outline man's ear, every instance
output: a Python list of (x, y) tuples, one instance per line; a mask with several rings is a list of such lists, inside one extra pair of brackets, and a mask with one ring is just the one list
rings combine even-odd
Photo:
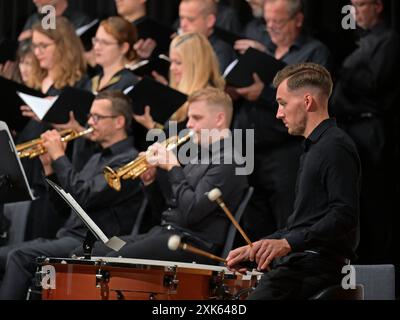
[(315, 100), (314, 96), (309, 93), (306, 93), (304, 96), (304, 104), (307, 112), (311, 112), (314, 111), (315, 107)]
[(301, 28), (303, 26), (304, 20), (304, 14), (301, 12), (299, 12), (295, 14), (294, 18), (296, 25), (296, 27)]
[(121, 115), (120, 115), (116, 117), (116, 123), (117, 129), (120, 129), (125, 127), (125, 117)]
[(217, 119), (216, 123), (218, 127), (219, 128), (223, 128), (225, 124), (226, 118), (226, 116), (224, 112), (218, 112), (216, 116), (216, 121)]
[(214, 26), (216, 22), (216, 16), (213, 14), (209, 14), (206, 18), (206, 24), (208, 29), (212, 29)]

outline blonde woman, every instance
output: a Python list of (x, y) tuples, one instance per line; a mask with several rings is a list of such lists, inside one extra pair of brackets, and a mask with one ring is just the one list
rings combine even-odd
[[(209, 86), (221, 89), (225, 88), (225, 82), (220, 73), (218, 61), (214, 52), (209, 42), (206, 37), (199, 33), (188, 33), (175, 37), (171, 43), (169, 55), (171, 61), (169, 86), (188, 95), (194, 92)], [(133, 115), (134, 119), (148, 129), (163, 127), (152, 119), (150, 106), (146, 106), (144, 115)], [(187, 104), (183, 104), (171, 117), (169, 121), (185, 122), (187, 118)], [(157, 74), (154, 74), (155, 78), (161, 82), (167, 84), (166, 80)]]

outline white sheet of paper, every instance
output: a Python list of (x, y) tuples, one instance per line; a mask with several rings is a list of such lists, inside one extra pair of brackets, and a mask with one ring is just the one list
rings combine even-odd
[(58, 98), (58, 96), (45, 98), (41, 98), (26, 94), (21, 92), (17, 92), (17, 93), (21, 98), (32, 110), (38, 117), (41, 121), (42, 120), (48, 111), (53, 105), (54, 103)]

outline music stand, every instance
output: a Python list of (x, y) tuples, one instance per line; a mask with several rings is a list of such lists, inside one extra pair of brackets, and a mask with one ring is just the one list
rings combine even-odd
[(16, 151), (14, 143), (6, 123), (0, 120), (0, 199), (0, 204), (10, 203), (31, 200), (35, 199), (32, 193), (23, 168)]
[(84, 254), (84, 259), (90, 259), (93, 245), (96, 239), (102, 241), (106, 246), (115, 251), (119, 251), (126, 243), (126, 242), (115, 236), (109, 239), (90, 217), (82, 208), (76, 201), (72, 196), (51, 180), (46, 179), (47, 183), (59, 194), (70, 207), (79, 217), (84, 223), (89, 230), (88, 231), (85, 239), (83, 244)]

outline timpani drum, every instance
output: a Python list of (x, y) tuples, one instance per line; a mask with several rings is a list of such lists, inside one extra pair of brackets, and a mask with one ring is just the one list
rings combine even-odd
[[(250, 272), (245, 275), (231, 273), (226, 267), (191, 263), (138, 259), (113, 258), (109, 257), (94, 257), (90, 259), (78, 259), (46, 258), (38, 258), (39, 267), (36, 275), (38, 280), (43, 284), (42, 299), (47, 300), (171, 300), (209, 300), (216, 299), (220, 300), (243, 299), (255, 288), (262, 274), (258, 272)], [(50, 279), (50, 285), (45, 284)]]

